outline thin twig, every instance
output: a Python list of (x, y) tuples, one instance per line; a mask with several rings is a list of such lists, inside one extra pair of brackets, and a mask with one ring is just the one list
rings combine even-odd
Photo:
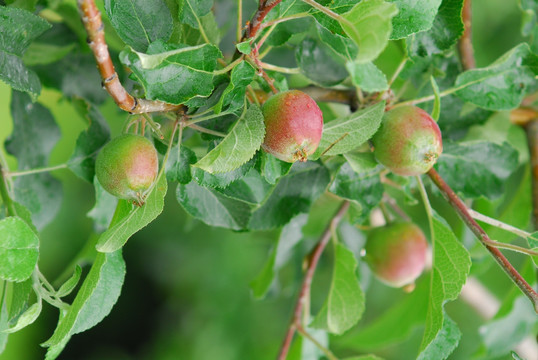
[(141, 113), (171, 111), (176, 111), (182, 107), (182, 105), (174, 105), (162, 102), (142, 99), (137, 99), (128, 93), (121, 83), (113, 65), (105, 40), (104, 27), (100, 13), (93, 0), (77, 0), (77, 2), (82, 21), (88, 35), (88, 44), (93, 53), (105, 88), (120, 108), (131, 113)]
[(538, 313), (538, 294), (526, 281), (498, 249), (488, 244), (491, 240), (487, 234), (472, 217), (467, 210), (467, 207), (436, 171), (432, 168), (427, 174), (439, 189), (445, 198), (450, 204), (468, 227), (482, 243), (498, 263), (511, 279), (530, 300), (532, 303), (536, 312)]
[(458, 43), (459, 54), (463, 69), (466, 70), (472, 69), (476, 67), (473, 48), (472, 43), (471, 31), (472, 21), (471, 0), (464, 0), (462, 12), (462, 19), (464, 26), (464, 31)]
[(538, 117), (536, 119), (528, 123), (525, 129), (527, 134), (530, 157), (531, 168), (532, 186), (533, 210), (533, 220), (534, 228), (538, 230)]
[(300, 325), (301, 327), (301, 315), (307, 299), (309, 295), (312, 281), (319, 259), (324, 249), (331, 238), (331, 229), (337, 226), (340, 222), (349, 208), (350, 204), (348, 201), (344, 201), (321, 236), (317, 244), (311, 253), (306, 271), (298, 298), (294, 310), (292, 319), (278, 355), (278, 360), (285, 360), (289, 350), (295, 332)]
[(283, 0), (260, 0), (258, 9), (249, 23), (247, 29), (243, 35), (241, 42), (251, 38), (255, 37), (261, 26), (264, 19), (271, 9), (277, 5)]

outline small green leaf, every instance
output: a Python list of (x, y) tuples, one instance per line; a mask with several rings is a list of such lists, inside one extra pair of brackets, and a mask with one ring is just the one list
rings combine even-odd
[[(278, 227), (286, 224), (297, 214), (308, 212), (312, 203), (325, 192), (327, 186), (330, 180), (330, 176), (328, 170), (323, 166), (319, 164), (311, 162), (304, 163), (295, 163), (292, 168), (289, 174), (281, 178), (271, 194), (263, 204), (253, 213), (248, 226), (249, 229), (269, 229)], [(303, 185), (308, 182), (308, 186)]]
[[(122, 247), (132, 235), (153, 221), (162, 211), (164, 207), (164, 200), (167, 190), (167, 184), (166, 177), (162, 175), (156, 181), (153, 188), (146, 198), (145, 204), (141, 206), (137, 206), (124, 216), (101, 235), (95, 248), (99, 251), (108, 253), (116, 251)], [(120, 200), (118, 206), (122, 203), (127, 203), (127, 200)]]
[(356, 272), (357, 264), (354, 254), (343, 245), (338, 243), (335, 248), (334, 270), (328, 297), (322, 308), (310, 326), (314, 328), (326, 329), (331, 333), (338, 334), (342, 334), (356, 324), (362, 316), (365, 306), (365, 300), (364, 295), (360, 287)]
[(437, 14), (441, 1), (442, 0), (391, 0), (392, 3), (396, 4), (399, 10), (397, 14), (392, 21), (393, 29), (391, 36), (391, 40), (401, 39), (413, 34), (430, 29)]
[(82, 271), (81, 267), (78, 265), (76, 265), (75, 268), (73, 275), (65, 282), (62, 284), (56, 293), (57, 297), (63, 297), (68, 295), (73, 291), (75, 287), (78, 283), (80, 279)]
[(176, 195), (178, 201), (187, 213), (209, 225), (239, 230), (245, 229), (251, 215), (251, 206), (244, 202), (230, 198), (218, 192), (214, 189), (201, 186), (194, 182), (185, 185), (179, 184), (177, 188)]
[(356, 58), (359, 50), (357, 45), (354, 41), (347, 37), (332, 32), (319, 24), (317, 24), (317, 28), (320, 39), (323, 43), (331, 48), (335, 52), (349, 62), (353, 62)]
[(435, 215), (432, 219), (433, 223), (433, 267), (431, 273), (431, 285), (425, 329), (420, 349), (419, 358), (431, 359), (430, 355), (440, 359), (446, 359), (457, 345), (461, 334), (454, 323), (446, 316), (443, 309), (445, 302), (456, 299), (460, 292), (470, 270), (471, 262), (469, 254), (465, 248), (458, 240), (450, 228)]
[(266, 181), (259, 172), (259, 171), (253, 168), (240, 178), (230, 183), (227, 187), (221, 188), (216, 188), (217, 191), (231, 198), (243, 201), (253, 205), (257, 205), (261, 204), (272, 190), (273, 186)]
[(266, 263), (256, 278), (251, 281), (250, 286), (256, 299), (263, 299), (266, 295), (270, 288), (276, 281), (275, 276), (279, 269), (290, 259), (292, 250), (295, 246), (303, 237), (302, 229), (305, 225), (308, 219), (307, 214), (300, 214), (283, 227), (278, 240), (270, 254)]
[(125, 264), (121, 254), (121, 250), (110, 253), (98, 253), (92, 266), (73, 302), (65, 314), (61, 317), (52, 337), (41, 345), (48, 348), (46, 360), (54, 360), (62, 350), (72, 335), (88, 330), (97, 324), (108, 315), (119, 297), (125, 276)]
[(236, 45), (237, 50), (241, 53), (248, 55), (250, 54), (252, 49), (251, 48), (250, 40), (246, 40), (248, 41), (244, 41), (237, 44)]
[(23, 219), (13, 216), (0, 220), (0, 259), (3, 259), (0, 263), (0, 278), (4, 280), (19, 282), (28, 279), (32, 274), (37, 264), (39, 252), (39, 240), (37, 236)]
[(395, 5), (383, 0), (363, 0), (357, 4), (348, 12), (342, 15), (347, 21), (339, 23), (347, 34), (359, 47), (359, 51), (357, 61), (362, 62), (374, 61), (384, 49), (388, 43), (389, 37), (392, 31), (392, 18), (398, 13), (398, 9)]
[(89, 127), (78, 136), (74, 151), (67, 163), (68, 167), (79, 177), (91, 183), (95, 175), (95, 160), (98, 152), (110, 139), (110, 131), (107, 123), (97, 108), (87, 103), (87, 107), (85, 116), (89, 123)]
[(210, 173), (222, 173), (231, 171), (236, 169), (251, 159), (260, 147), (263, 141), (265, 133), (265, 128), (263, 115), (259, 107), (252, 104), (249, 108), (237, 122), (230, 133), (222, 140), (222, 142), (213, 149), (194, 165)]
[(261, 166), (262, 174), (267, 182), (274, 185), (279, 178), (286, 175), (290, 171), (292, 164), (287, 162), (281, 161), (271, 154), (264, 152), (262, 154), (262, 164)]
[(347, 61), (346, 67), (351, 77), (351, 80), (354, 85), (364, 91), (369, 92), (380, 92), (388, 89), (388, 85), (386, 77), (384, 73), (371, 62), (361, 63), (354, 61)]
[(256, 71), (248, 62), (243, 61), (232, 69), (230, 78), (230, 82), (224, 91), (214, 109), (217, 114), (224, 110), (228, 112), (234, 112), (244, 107), (245, 101), (245, 95), (247, 86), (253, 81)]
[(154, 0), (150, 1), (140, 0), (104, 0), (105, 8), (108, 16), (113, 26), (117, 33), (123, 41), (137, 51), (146, 51), (150, 43), (159, 39), (166, 41), (170, 38), (173, 30), (173, 26), (172, 15), (164, 0)]
[(34, 304), (29, 307), (17, 320), (17, 321), (14, 325), (3, 331), (5, 333), (12, 333), (16, 332), (33, 323), (39, 316), (41, 312), (42, 308), (42, 301), (40, 297), (38, 297), (38, 301)]
[(238, 168), (229, 172), (223, 173), (218, 173), (212, 174), (201, 169), (196, 167), (191, 167), (193, 179), (200, 185), (207, 187), (216, 188), (224, 188), (228, 186), (233, 182), (237, 180), (246, 175), (255, 164), (257, 160), (257, 156), (254, 156), (251, 160), (242, 165)]
[(118, 198), (112, 195), (105, 190), (103, 188), (96, 177), (95, 177), (93, 182), (95, 191), (95, 198), (96, 198), (94, 207), (86, 215), (93, 220), (94, 230), (99, 233), (104, 232), (108, 227), (114, 214), (115, 209), (118, 203)]
[(431, 115), (432, 118), (437, 122), (439, 119), (440, 114), (441, 110), (441, 103), (440, 94), (439, 88), (433, 76), (432, 77), (431, 75), (430, 80), (434, 93), (434, 102), (433, 109)]
[[(518, 155), (516, 150), (506, 143), (499, 145), (491, 142), (483, 141), (469, 141), (471, 142), (455, 143), (445, 142), (443, 152), (439, 158), (435, 167), (440, 174), (455, 191), (460, 193), (466, 198), (476, 198), (482, 196), (489, 198), (495, 198), (501, 196), (504, 192), (504, 185), (507, 179), (518, 166)], [(495, 158), (495, 162), (490, 160)]]
[(489, 110), (509, 110), (518, 106), (527, 92), (527, 88), (535, 85), (538, 72), (538, 55), (533, 54), (526, 42), (518, 45), (506, 53), (488, 67), (469, 70), (459, 75), (456, 80), (455, 86), (459, 89), (455, 94), (463, 100)]
[[(188, 184), (192, 179), (191, 169), (191, 165), (195, 164), (197, 160), (196, 154), (189, 148), (182, 144), (180, 148), (175, 147), (171, 149), (169, 161), (167, 163), (166, 176), (168, 181), (176, 181), (182, 184)], [(179, 152), (179, 160), (178, 157), (178, 150)]]
[[(216, 67), (217, 58), (223, 57), (220, 51), (216, 46), (206, 44), (201, 46), (187, 47), (183, 45), (177, 45), (167, 44), (161, 41), (157, 41), (150, 44), (147, 51), (147, 55), (141, 55), (127, 49), (120, 54), (120, 59), (122, 63), (132, 69), (135, 77), (140, 81), (146, 92), (146, 98), (154, 100), (159, 100), (174, 104), (181, 104), (195, 97), (207, 97), (213, 92), (213, 72)], [(152, 66), (147, 69), (144, 64)]]
[(213, 5), (213, 0), (178, 0), (179, 8), (179, 20), (184, 23), (185, 23), (194, 28), (198, 29), (201, 24), (200, 18), (206, 15), (210, 12)]
[(359, 111), (353, 113), (345, 117), (337, 119), (325, 124), (324, 127), (321, 141), (316, 152), (312, 155), (312, 159), (317, 159), (326, 150), (331, 147), (324, 155), (336, 155), (346, 153), (356, 148), (372, 137), (378, 129), (381, 122), (385, 106), (385, 102), (381, 102)]
[(339, 84), (349, 76), (345, 68), (343, 59), (329, 47), (323, 43), (308, 37), (296, 47), (295, 56), (298, 65), (302, 74), (314, 82), (323, 86), (331, 86)]

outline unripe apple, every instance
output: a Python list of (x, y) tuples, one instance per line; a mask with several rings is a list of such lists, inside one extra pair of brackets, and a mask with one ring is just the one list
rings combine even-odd
[(320, 142), (323, 129), (323, 120), (322, 113), (316, 102), (309, 96), (302, 91), (292, 90), (291, 91), (281, 92), (268, 99), (263, 105), (262, 110), (265, 121), (266, 131), (264, 142), (262, 146), (265, 151), (286, 162), (306, 161), (308, 156), (315, 152)]
[(115, 138), (103, 147), (96, 160), (96, 175), (100, 183), (105, 190), (116, 197), (134, 201), (139, 204), (143, 204), (144, 198), (144, 191), (148, 189), (155, 180), (158, 172), (158, 158), (156, 150), (152, 143), (146, 138), (139, 135), (129, 134), (125, 134)]
[(383, 282), (392, 287), (401, 287), (413, 283), (416, 278), (421, 274), (425, 266), (427, 259), (428, 244), (424, 234), (418, 226), (412, 223), (405, 222), (403, 223), (395, 223), (374, 229), (369, 235), (366, 242), (365, 249), (366, 253), (364, 259), (376, 276)]
[(385, 113), (380, 128), (371, 140), (374, 146), (374, 154), (378, 161), (394, 173), (406, 176), (411, 176), (423, 174), (430, 170), (442, 152), (442, 139), (439, 127), (427, 112), (415, 106), (401, 106), (393, 109)]

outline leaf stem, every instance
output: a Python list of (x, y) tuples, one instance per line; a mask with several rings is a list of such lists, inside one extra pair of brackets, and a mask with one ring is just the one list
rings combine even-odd
[(302, 326), (298, 325), (297, 328), (297, 332), (300, 332), (299, 333), (310, 341), (319, 349), (324, 353), (329, 360), (338, 360), (338, 359), (329, 349), (324, 346), (316, 339), (305, 330)]
[(242, 0), (237, 0), (237, 22), (236, 37), (236, 41), (239, 42), (241, 41), (242, 31)]
[(302, 12), (304, 13), (299, 13), (279, 18), (262, 24), (260, 30), (262, 30), (270, 26), (273, 26), (278, 24), (284, 22), (291, 20), (307, 17), (311, 15), (311, 14), (307, 12)]
[(439, 189), (445, 198), (454, 209), (467, 226), (483, 244), (497, 262), (510, 278), (531, 301), (536, 312), (538, 313), (538, 294), (527, 282), (511, 264), (501, 252), (496, 248), (487, 243), (492, 241), (487, 234), (472, 217), (467, 210), (467, 207), (436, 171), (432, 167), (427, 174), (433, 182)]
[(59, 164), (54, 166), (41, 168), (37, 168), (28, 170), (12, 172), (11, 172), (6, 175), (13, 177), (29, 175), (47, 172), (50, 172), (58, 170), (67, 168), (67, 163), (62, 163), (64, 164)]
[[(390, 107), (394, 108), (402, 106), (414, 105), (430, 101), (435, 100), (435, 94), (434, 94), (427, 96), (423, 97), (398, 103)], [(453, 87), (439, 93), (439, 97), (443, 97), (454, 93), (471, 85), (473, 84), (471, 83), (466, 83), (457, 87)]]
[[(7, 177), (3, 166), (0, 163), (0, 197), (5, 205), (6, 209), (6, 216), (16, 216), (17, 214), (14, 204), (9, 194), (9, 191), (7, 185)], [(0, 310), (1, 312), (1, 307)]]
[(285, 360), (288, 353), (295, 333), (301, 325), (301, 319), (302, 311), (310, 293), (310, 288), (317, 265), (322, 253), (332, 236), (332, 232), (331, 229), (339, 224), (349, 208), (350, 204), (348, 201), (344, 201), (333, 217), (321, 236), (317, 244), (312, 251), (309, 256), (307, 268), (295, 307), (292, 318), (277, 358), (279, 360)]
[(236, 66), (242, 61), (243, 61), (243, 56), (240, 56), (240, 57), (236, 59), (232, 62), (222, 69), (214, 71), (213, 74), (214, 75), (220, 75), (225, 74), (231, 70)]
[[(221, 137), (225, 137), (227, 135), (224, 133), (220, 132), (205, 128), (202, 127), (195, 124), (191, 124), (187, 127), (193, 128), (192, 129), (200, 132), (209, 134)], [(187, 126), (188, 125), (183, 124), (183, 126)]]
[(261, 65), (263, 69), (280, 72), (280, 73), (291, 74), (299, 74), (301, 69), (297, 68), (290, 68), (282, 67), (275, 65), (262, 62), (260, 62)]
[(524, 238), (531, 236), (531, 233), (525, 231), (505, 223), (482, 214), (472, 209), (468, 208), (469, 214), (475, 219), (496, 227), (510, 232)]

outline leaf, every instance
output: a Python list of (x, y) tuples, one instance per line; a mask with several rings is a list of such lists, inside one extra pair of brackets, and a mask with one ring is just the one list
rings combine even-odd
[(532, 53), (527, 43), (522, 43), (510, 50), (489, 66), (484, 68), (468, 70), (458, 76), (455, 85), (459, 90), (455, 94), (463, 100), (489, 110), (509, 110), (519, 106), (525, 95), (528, 87), (532, 87), (536, 81), (536, 75), (538, 75), (538, 56)]
[(250, 40), (245, 40), (247, 41), (240, 42), (236, 44), (236, 47), (239, 52), (243, 54), (249, 55), (250, 54), (252, 49), (251, 50)]
[[(182, 144), (179, 149), (176, 147), (171, 149), (169, 160), (166, 165), (166, 176), (168, 181), (176, 181), (182, 184), (188, 184), (192, 179), (191, 169), (191, 165), (195, 164), (197, 160), (196, 154), (189, 148)], [(179, 152), (179, 160), (178, 157), (178, 150)]]
[(276, 281), (275, 275), (283, 265), (289, 261), (292, 250), (303, 237), (302, 228), (305, 226), (309, 216), (305, 214), (300, 214), (294, 218), (282, 228), (278, 240), (270, 254), (268, 259), (258, 276), (250, 282), (250, 286), (256, 299), (263, 299), (266, 295), (270, 288)]
[(375, 355), (361, 355), (363, 356), (359, 356), (353, 357), (345, 358), (342, 360), (383, 360), (382, 358)]
[(110, 139), (110, 131), (107, 123), (97, 108), (91, 104), (87, 104), (87, 108), (85, 112), (85, 116), (89, 123), (88, 129), (82, 132), (77, 139), (74, 151), (67, 163), (68, 167), (79, 177), (89, 182), (93, 182), (95, 174), (95, 161), (98, 152)]
[(470, 270), (471, 262), (469, 254), (465, 248), (458, 240), (450, 228), (435, 215), (432, 219), (433, 225), (433, 267), (431, 273), (431, 286), (424, 334), (419, 352), (419, 358), (428, 359), (434, 354), (434, 358), (442, 360), (447, 358), (457, 345), (461, 335), (455, 324), (445, 315), (443, 307), (445, 302), (456, 299), (460, 292)]
[(260, 147), (263, 141), (265, 133), (265, 128), (263, 115), (259, 107), (255, 105), (251, 105), (241, 118), (237, 122), (230, 133), (212, 150), (194, 165), (210, 173), (225, 173), (236, 169), (251, 159)]
[(440, 114), (441, 110), (441, 101), (439, 92), (439, 88), (433, 76), (430, 79), (431, 84), (434, 92), (434, 102), (433, 109), (431, 113), (431, 117), (437, 122), (439, 119)]
[(42, 301), (40, 297), (38, 297), (38, 301), (32, 305), (19, 317), (14, 325), (3, 331), (5, 333), (12, 333), (16, 332), (33, 323), (39, 316), (41, 312), (42, 308)]
[(272, 190), (273, 186), (267, 182), (265, 180), (259, 172), (253, 167), (250, 171), (240, 178), (230, 183), (227, 187), (221, 188), (216, 188), (217, 191), (231, 198), (243, 201), (254, 205), (261, 204)]
[(156, 40), (168, 41), (173, 31), (173, 25), (172, 16), (164, 0), (154, 0), (150, 1), (140, 0), (105, 0), (105, 9), (112, 24), (117, 33), (123, 41), (137, 51), (146, 51), (149, 45)]
[(439, 8), (437, 15), (434, 20), (433, 25), (430, 30), (420, 32), (407, 39), (408, 48), (410, 53), (414, 56), (420, 56), (424, 57), (444, 52), (454, 46), (464, 31), (464, 25), (461, 18), (463, 4), (463, 0), (443, 0)]
[[(361, 219), (366, 219), (372, 209), (378, 206), (383, 196), (384, 189), (379, 176), (379, 172), (383, 168), (379, 167), (372, 154), (360, 154), (346, 155), (347, 162), (342, 165), (337, 171), (333, 181), (328, 190), (338, 196), (352, 201), (359, 206)], [(359, 161), (366, 161), (374, 166), (366, 169), (358, 169), (354, 168)]]
[(62, 284), (56, 293), (57, 297), (63, 297), (69, 295), (74, 289), (78, 283), (80, 279), (82, 271), (81, 267), (79, 265), (75, 265), (75, 270), (72, 276), (66, 281)]
[(312, 156), (312, 159), (316, 159), (331, 146), (333, 146), (324, 155), (336, 155), (346, 153), (356, 148), (372, 137), (378, 129), (384, 113), (385, 102), (379, 103), (364, 109), (353, 113), (345, 117), (334, 120), (328, 123), (324, 124), (323, 134), (317, 150)]
[(46, 360), (52, 360), (56, 358), (62, 350), (72, 335), (88, 330), (97, 324), (108, 315), (119, 297), (125, 276), (125, 264), (121, 254), (121, 250), (110, 253), (98, 253), (92, 266), (73, 302), (65, 314), (61, 317), (52, 337), (42, 344), (42, 346), (48, 347)]
[(196, 167), (191, 168), (192, 172), (192, 176), (196, 182), (200, 185), (207, 187), (218, 188), (225, 188), (233, 182), (237, 180), (246, 175), (255, 164), (258, 158), (255, 155), (251, 160), (242, 165), (238, 168), (229, 172), (223, 173), (218, 173), (212, 174), (201, 169)]
[(28, 11), (11, 7), (1, 6), (0, 9), (0, 79), (16, 90), (27, 92), (31, 97), (34, 102), (41, 91), (41, 84), (35, 72), (27, 68), (24, 64), (21, 57), (32, 41), (41, 34), (51, 27), (49, 23), (42, 18)]
[[(320, 39), (323, 43), (331, 48), (337, 54), (343, 57), (348, 63), (353, 62), (356, 58), (359, 50), (357, 45), (354, 41), (347, 37), (341, 35), (337, 33), (333, 33), (326, 28), (318, 24), (317, 29)], [(346, 67), (348, 66), (346, 63)]]
[(250, 206), (246, 203), (242, 201), (232, 199), (222, 194), (211, 188), (203, 187), (194, 182), (185, 185), (179, 184), (177, 188), (176, 195), (178, 201), (187, 213), (209, 225), (239, 230), (246, 228), (250, 215)]
[(245, 95), (247, 86), (252, 82), (256, 72), (254, 68), (246, 61), (242, 61), (240, 64), (234, 67), (231, 73), (230, 82), (222, 95), (214, 110), (216, 114), (217, 114), (224, 110), (228, 112), (234, 112), (244, 107), (245, 103)]
[(404, 38), (412, 34), (427, 30), (431, 28), (441, 3), (441, 0), (391, 0), (399, 9), (398, 13), (392, 21), (393, 29), (390, 39), (395, 40)]
[(343, 333), (355, 325), (361, 319), (365, 306), (365, 300), (364, 295), (359, 285), (359, 281), (356, 274), (357, 264), (354, 254), (343, 245), (339, 243), (335, 246), (334, 270), (328, 297), (322, 308), (310, 326), (314, 328), (327, 329), (330, 333), (339, 334)]
[[(167, 186), (166, 177), (161, 174), (154, 185), (152, 190), (148, 194), (144, 205), (136, 207), (123, 216), (112, 226), (101, 235), (97, 243), (96, 248), (98, 251), (107, 253), (114, 252), (123, 247), (129, 238), (134, 234), (154, 220), (163, 210), (164, 206), (164, 200), (167, 190)], [(119, 200), (118, 207), (122, 203), (129, 203), (125, 200)]]
[(0, 263), (0, 278), (4, 280), (15, 282), (20, 282), (29, 278), (32, 274), (37, 264), (39, 252), (39, 240), (37, 236), (24, 220), (16, 216), (13, 216), (0, 220), (0, 257), (2, 260)]
[(287, 162), (282, 161), (277, 158), (271, 154), (264, 152), (263, 151), (262, 156), (261, 168), (262, 174), (268, 183), (274, 185), (279, 178), (288, 174), (291, 168), (292, 164)]
[(439, 158), (435, 167), (448, 184), (452, 187), (455, 192), (459, 192), (466, 198), (476, 198), (482, 196), (489, 198), (495, 198), (501, 196), (504, 192), (504, 186), (505, 182), (518, 165), (518, 155), (516, 150), (506, 143), (500, 145), (485, 141), (470, 141), (472, 142), (453, 143), (445, 142), (443, 152)]
[(426, 317), (427, 309), (429, 298), (428, 294), (429, 288), (428, 281), (423, 280), (418, 282), (414, 291), (410, 294), (406, 294), (403, 298), (393, 304), (394, 305), (357, 332), (346, 335), (338, 342), (347, 348), (359, 351), (368, 351), (378, 349), (384, 349), (391, 345), (398, 343), (409, 337), (413, 331), (422, 326)]
[(161, 41), (156, 41), (149, 45), (146, 56), (142, 55), (142, 58), (151, 63), (153, 57), (158, 65), (150, 68), (145, 68), (139, 53), (135, 53), (129, 50), (124, 50), (120, 55), (120, 59), (124, 65), (132, 69), (134, 74), (144, 88), (147, 99), (158, 100), (174, 104), (181, 104), (195, 97), (208, 97), (213, 90), (213, 72), (216, 67), (217, 58), (223, 57), (220, 50), (212, 45), (207, 45), (188, 47), (181, 45), (166, 44)]
[[(278, 227), (286, 224), (295, 216), (299, 214), (308, 212), (312, 203), (324, 192), (330, 180), (330, 176), (328, 170), (323, 166), (319, 164), (310, 162), (304, 163), (295, 163), (292, 168), (289, 174), (281, 178), (274, 190), (265, 202), (253, 213), (247, 228), (254, 230), (269, 229)], [(307, 182), (309, 186), (304, 186)]]
[(324, 44), (311, 38), (306, 38), (297, 47), (295, 53), (296, 60), (302, 74), (314, 82), (323, 86), (332, 86), (341, 83), (348, 75), (342, 59), (330, 48)]
[(341, 22), (340, 24), (347, 34), (359, 47), (359, 52), (356, 60), (359, 62), (367, 62), (372, 61), (377, 58), (387, 45), (392, 29), (391, 19), (398, 13), (397, 7), (393, 4), (380, 0), (363, 0), (357, 4), (348, 12), (342, 15), (348, 22)]
[(93, 221), (93, 226), (95, 231), (99, 233), (104, 232), (108, 227), (111, 221), (114, 214), (115, 209), (118, 203), (118, 198), (112, 195), (105, 190), (103, 188), (95, 176), (93, 182), (95, 190), (95, 205), (87, 214)]
[(385, 74), (371, 62), (361, 63), (354, 61), (350, 61), (346, 63), (346, 67), (351, 77), (351, 80), (354, 85), (364, 91), (369, 92), (380, 92), (388, 89), (388, 83)]
[(213, 0), (179, 0), (179, 19), (180, 21), (189, 25), (192, 27), (197, 29), (201, 24), (200, 18), (206, 15), (210, 12), (213, 5)]

